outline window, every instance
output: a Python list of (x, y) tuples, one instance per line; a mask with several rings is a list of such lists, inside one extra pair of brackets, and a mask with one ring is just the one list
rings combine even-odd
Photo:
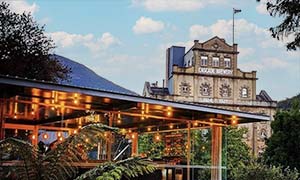
[(208, 64), (208, 57), (206, 56), (201, 56), (201, 66), (207, 66)]
[(231, 68), (231, 59), (229, 58), (224, 58), (224, 67), (227, 68)]
[(179, 86), (180, 94), (184, 96), (189, 96), (191, 93), (191, 85), (190, 84), (186, 82), (182, 82)]
[(200, 94), (203, 96), (210, 96), (212, 91), (212, 86), (211, 88), (210, 84), (206, 83), (202, 83), (200, 87)]
[(219, 57), (213, 57), (212, 62), (212, 66), (215, 67), (219, 67)]
[(220, 96), (223, 97), (230, 97), (231, 95), (231, 91), (232, 91), (229, 85), (225, 84), (222, 84), (220, 88)]
[(244, 87), (243, 89), (242, 87), (242, 92), (241, 93), (243, 98), (249, 97), (248, 96), (248, 89)]

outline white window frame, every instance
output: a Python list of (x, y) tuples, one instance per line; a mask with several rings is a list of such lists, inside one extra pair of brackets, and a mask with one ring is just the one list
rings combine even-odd
[(248, 89), (246, 88), (242, 88), (242, 92), (241, 93), (243, 98), (247, 98), (248, 96)]
[(200, 64), (202, 66), (208, 66), (208, 56), (201, 56), (200, 61), (201, 61)]
[(229, 58), (224, 58), (224, 67), (227, 68), (231, 68), (231, 59)]
[(212, 66), (215, 67), (219, 67), (220, 63), (220, 58), (218, 57), (213, 57), (212, 60)]

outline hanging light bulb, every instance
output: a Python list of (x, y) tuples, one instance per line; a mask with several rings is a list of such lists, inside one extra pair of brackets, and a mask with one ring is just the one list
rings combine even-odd
[(60, 133), (59, 131), (57, 134), (58, 137), (61, 137), (62, 135), (61, 131)]
[(160, 140), (160, 135), (158, 134), (155, 135), (155, 140), (158, 141)]
[(146, 129), (149, 131), (151, 131), (151, 128), (149, 127)]
[(171, 129), (173, 129), (174, 125), (173, 127), (173, 124), (170, 124), (169, 127)]
[(35, 134), (34, 136), (33, 134), (31, 137), (32, 140), (35, 140), (36, 138)]
[(46, 133), (44, 133), (43, 136), (44, 139), (48, 139), (48, 134)]
[(59, 141), (63, 141), (63, 137), (59, 137)]
[(75, 129), (73, 132), (73, 134), (77, 134), (77, 130)]

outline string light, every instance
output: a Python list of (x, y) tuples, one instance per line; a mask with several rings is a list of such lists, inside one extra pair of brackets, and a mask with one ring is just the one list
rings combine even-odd
[(231, 120), (232, 125), (236, 125), (237, 123), (237, 117), (234, 115), (232, 115), (232, 122)]
[(62, 135), (61, 131), (60, 133), (59, 131), (57, 134), (58, 137), (61, 137)]
[(14, 117), (14, 119), (17, 119), (17, 114), (15, 112)]
[(170, 129), (173, 129), (174, 126), (171, 124), (169, 126)]
[(146, 129), (149, 131), (151, 131), (151, 128), (149, 127)]
[(194, 122), (194, 126), (198, 126), (198, 122), (196, 122), (198, 121)]
[(135, 137), (134, 133), (133, 135), (132, 133), (131, 138), (134, 139)]
[(48, 139), (48, 134), (46, 133), (44, 133), (43, 136), (44, 139)]
[(60, 136), (59, 141), (63, 141), (63, 137), (61, 137)]
[(77, 134), (77, 130), (75, 129), (73, 132), (73, 134)]
[(37, 139), (36, 138), (35, 135), (32, 135), (31, 138), (33, 140)]
[(155, 139), (157, 141), (161, 140), (160, 139), (160, 135), (158, 134), (156, 134)]

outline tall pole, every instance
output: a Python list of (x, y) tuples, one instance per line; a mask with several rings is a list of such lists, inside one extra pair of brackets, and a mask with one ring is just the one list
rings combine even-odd
[(232, 26), (233, 24), (232, 29), (232, 43), (234, 46), (234, 20), (235, 10), (233, 7), (233, 21)]
[(240, 11), (242, 10), (233, 8), (233, 21), (232, 25), (233, 23), (232, 32), (232, 44), (234, 44), (234, 21), (235, 19), (234, 18), (236, 13), (242, 12)]

